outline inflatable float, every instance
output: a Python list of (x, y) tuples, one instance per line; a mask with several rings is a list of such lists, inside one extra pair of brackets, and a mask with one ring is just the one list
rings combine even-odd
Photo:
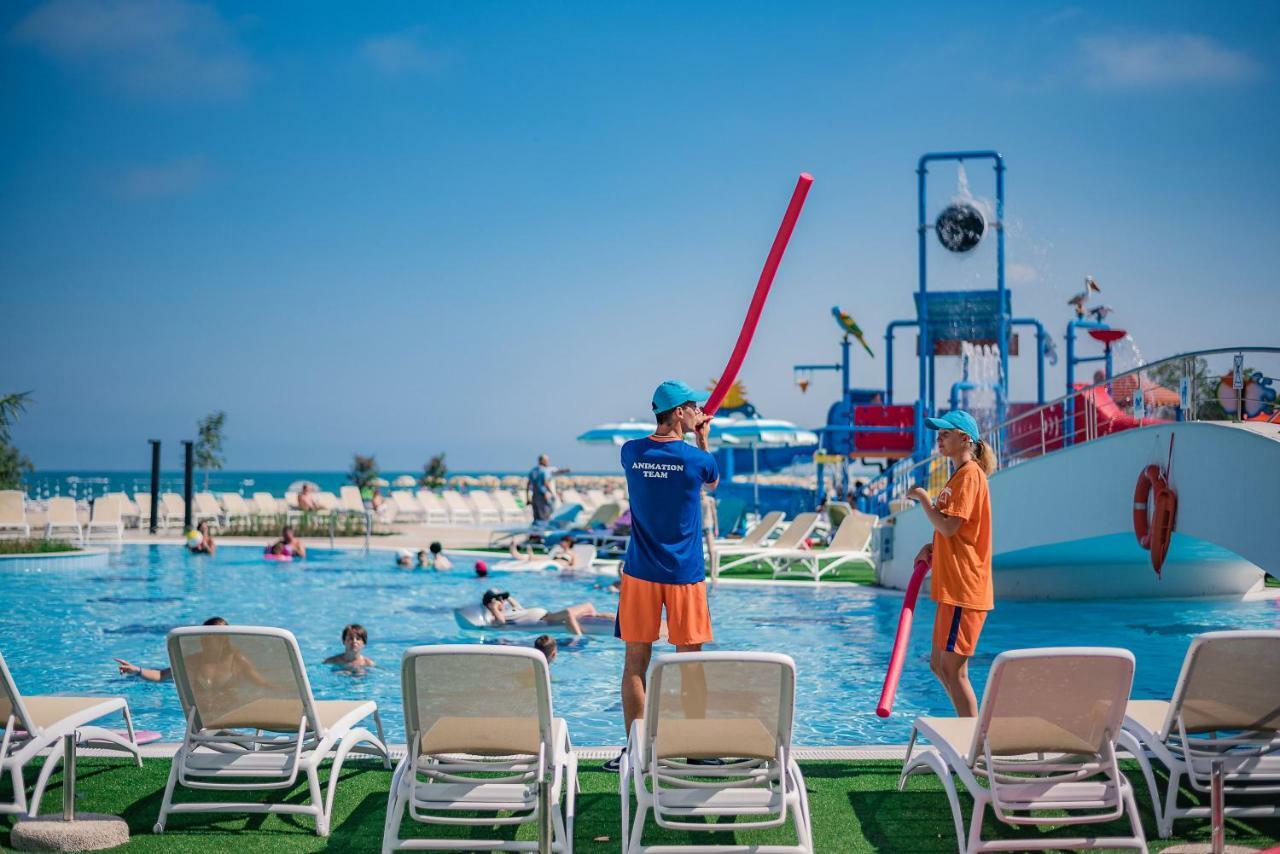
[(508, 559), (487, 565), (488, 572), (540, 572), (557, 570), (565, 566), (564, 562), (548, 559), (529, 560), (519, 559)]
[[(545, 633), (558, 629), (567, 630), (567, 626), (561, 623), (551, 624), (545, 623), (542, 618), (548, 613), (544, 608), (528, 608), (508, 614), (506, 623), (499, 624), (495, 623), (489, 611), (481, 605), (454, 609), (455, 619), (460, 628), (465, 630), (496, 631), (517, 631)], [(578, 619), (584, 634), (599, 635), (612, 635), (614, 631), (614, 622), (612, 618), (585, 616)]]

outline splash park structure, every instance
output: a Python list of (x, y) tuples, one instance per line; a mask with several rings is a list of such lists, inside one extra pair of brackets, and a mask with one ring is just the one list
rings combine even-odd
[[(1280, 347), (1232, 347), (1188, 352), (1117, 372), (1117, 347), (1127, 334), (1108, 323), (1109, 307), (1086, 308), (1098, 285), (1090, 276), (1065, 327), (1065, 388), (1060, 396), (1046, 400), (1046, 362), (1057, 364), (1056, 341), (1040, 320), (1014, 314), (1005, 263), (1005, 161), (1000, 152), (987, 150), (928, 153), (917, 165), (918, 286), (914, 296), (916, 317), (889, 322), (884, 333), (885, 386), (859, 389), (851, 384), (853, 354), (874, 355), (861, 330), (847, 312), (832, 309), (843, 334), (840, 363), (794, 365), (802, 391), (817, 371), (839, 372), (842, 389), (819, 432), (818, 483), (826, 483), (824, 466), (836, 465), (837, 492), (854, 495), (859, 508), (884, 518), (874, 545), (878, 582), (907, 590), (913, 574), (913, 556), (932, 535), (930, 523), (906, 493), (918, 485), (936, 495), (950, 475), (947, 461), (934, 453), (934, 436), (923, 421), (954, 407), (973, 411), (1000, 466), (991, 479), (997, 596), (1004, 598), (1106, 598), (1148, 596), (1246, 595), (1264, 587), (1264, 571), (1280, 575), (1280, 555), (1270, 533), (1280, 507), (1274, 476), (1280, 469), (1280, 414), (1272, 384), (1280, 369)], [(935, 238), (942, 248), (941, 265), (994, 256), (994, 289), (931, 288), (930, 243)], [(917, 342), (916, 399), (908, 404), (894, 397), (895, 338), (912, 329)], [(933, 214), (926, 191), (931, 164), (956, 163), (962, 192)], [(1035, 399), (1013, 400), (1010, 394), (1010, 358), (1033, 358)], [(963, 164), (990, 162), (994, 171), (994, 199), (971, 196)], [(959, 377), (939, 401), (939, 359), (959, 359)], [(866, 484), (851, 485), (848, 462), (879, 464), (882, 473)], [(1147, 499), (1141, 487), (1154, 470), (1159, 483)], [(1083, 365), (1097, 368), (1091, 382), (1078, 381), (1077, 372)], [(994, 237), (994, 251), (978, 251)]]

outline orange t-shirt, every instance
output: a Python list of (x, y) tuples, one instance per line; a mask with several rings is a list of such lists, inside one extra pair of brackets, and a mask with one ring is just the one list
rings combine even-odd
[(977, 610), (993, 610), (991, 512), (987, 476), (977, 461), (968, 461), (954, 473), (935, 501), (935, 508), (945, 515), (965, 519), (954, 535), (947, 537), (938, 532), (934, 532), (931, 595), (935, 601)]

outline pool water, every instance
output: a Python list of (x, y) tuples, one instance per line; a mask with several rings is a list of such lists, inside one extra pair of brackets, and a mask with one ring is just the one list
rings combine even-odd
[[(156, 684), (118, 675), (113, 656), (152, 668), (166, 665), (165, 635), (174, 625), (197, 624), (216, 614), (233, 623), (281, 626), (296, 634), (318, 699), (375, 698), (392, 741), (404, 740), (398, 661), (404, 648), (422, 643), (532, 643), (534, 632), (482, 634), (458, 629), (452, 609), (476, 603), (489, 586), (511, 591), (525, 605), (552, 608), (590, 600), (601, 611), (614, 611), (617, 599), (596, 580), (530, 572), (475, 578), (471, 560), (459, 559), (451, 572), (396, 569), (390, 552), (311, 551), (305, 561), (283, 564), (264, 561), (258, 548), (223, 546), (215, 557), (195, 556), (176, 546), (125, 546), (104, 557), (63, 561), (0, 561), (0, 650), (23, 693), (111, 693), (126, 696), (140, 728), (158, 730), (167, 741), (181, 738), (182, 716), (172, 683)], [(845, 585), (718, 588), (710, 594), (717, 649), (779, 651), (793, 656), (799, 670), (795, 743), (808, 746), (905, 742), (914, 715), (952, 713), (946, 696), (927, 669), (933, 603), (921, 602), (893, 717), (881, 721), (874, 713), (901, 603), (901, 595)], [(970, 670), (979, 694), (994, 656), (1002, 650), (1035, 646), (1096, 645), (1125, 647), (1137, 655), (1135, 698), (1164, 697), (1171, 691), (1190, 637), (1217, 628), (1280, 628), (1280, 604), (1275, 600), (1245, 602), (1218, 600), (1000, 602), (988, 620)], [(588, 636), (563, 646), (552, 671), (555, 710), (567, 719), (576, 744), (619, 744), (624, 739), (618, 688), (624, 645), (609, 636)], [(371, 636), (366, 652), (378, 664), (360, 677), (323, 665), (323, 658), (341, 651), (340, 630), (347, 622), (363, 623)], [(566, 642), (566, 629), (550, 632)]]

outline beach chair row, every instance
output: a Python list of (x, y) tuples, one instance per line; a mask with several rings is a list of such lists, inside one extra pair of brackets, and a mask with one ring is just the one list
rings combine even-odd
[[(54, 497), (44, 501), (43, 523), (33, 523), (28, 510), (29, 500), (21, 490), (0, 491), (0, 534), (31, 536), (33, 529), (47, 537), (73, 535), (78, 542), (104, 536), (120, 540), (126, 528), (149, 527), (152, 512), (150, 493), (138, 492), (131, 497), (122, 492), (101, 495), (87, 509), (71, 497)], [(390, 521), (443, 525), (496, 526), (526, 523), (530, 519), (528, 509), (520, 506), (511, 492), (504, 490), (475, 490), (464, 495), (452, 489), (439, 494), (421, 489), (416, 494), (406, 491), (391, 492), (390, 511), (378, 518)], [(192, 525), (206, 521), (217, 528), (260, 519), (297, 519), (301, 514), (295, 494), (279, 499), (266, 492), (257, 492), (247, 498), (237, 493), (202, 492), (193, 493)], [(347, 485), (336, 494), (324, 491), (314, 493), (319, 509), (306, 511), (317, 516), (348, 514), (367, 516), (372, 514), (355, 486)], [(156, 510), (160, 529), (180, 528), (185, 522), (185, 501), (179, 493), (163, 492)]]
[(819, 523), (819, 513), (801, 513), (788, 523), (783, 513), (776, 511), (767, 513), (740, 538), (724, 538), (713, 541), (709, 556), (713, 577), (723, 571), (748, 564), (763, 563), (769, 566), (775, 579), (797, 574), (818, 581), (840, 567), (853, 562), (869, 562), (872, 558), (871, 550), (878, 517), (848, 508), (847, 512), (842, 513), (826, 548), (813, 548), (809, 542)]
[[(555, 716), (547, 660), (534, 648), (473, 645), (426, 645), (405, 650), (400, 666), (407, 743), (392, 776), (384, 825), (382, 851), (422, 849), (537, 850), (536, 844), (502, 838), (430, 839), (420, 833), (402, 837), (403, 824), (483, 828), (541, 822), (539, 786), (549, 787), (553, 852), (572, 852), (578, 763), (566, 721)], [(174, 758), (153, 832), (163, 833), (174, 814), (270, 812), (310, 816), (320, 837), (327, 836), (342, 765), (351, 753), (371, 755), (391, 767), (377, 704), (370, 700), (318, 700), (313, 696), (297, 641), (289, 631), (270, 627), (204, 626), (174, 629), (166, 639), (173, 677), (188, 726)], [(659, 825), (709, 833), (793, 824), (797, 843), (768, 850), (806, 854), (813, 850), (805, 785), (791, 750), (796, 670), (790, 657), (766, 653), (705, 652), (657, 656), (649, 670), (646, 713), (633, 727), (620, 781), (624, 850), (639, 853), (647, 816), (652, 812)], [(57, 751), (51, 752), (29, 799), (22, 767), (71, 732), (79, 732), (80, 745), (121, 749), (139, 756), (125, 699), (23, 697), (0, 657), (0, 697), (12, 710), (4, 738), (4, 769), (14, 780), (15, 799), (0, 811), (36, 815)], [(306, 799), (234, 800), (239, 792), (292, 790), (300, 779), (308, 784)], [(95, 724), (113, 714), (124, 714), (127, 739)], [(184, 797), (184, 790), (222, 792), (226, 799)], [(732, 758), (718, 767), (691, 764), (690, 759)], [(322, 791), (319, 771), (330, 760), (328, 787)], [(71, 715), (61, 719), (52, 707), (59, 703)]]

